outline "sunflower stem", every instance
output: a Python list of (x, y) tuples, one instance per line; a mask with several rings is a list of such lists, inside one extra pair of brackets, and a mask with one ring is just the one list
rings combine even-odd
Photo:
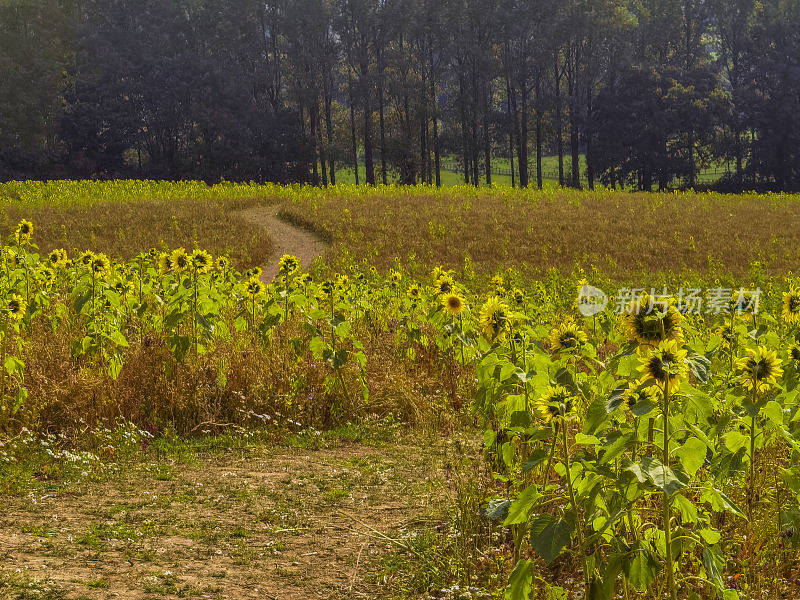
[[(663, 521), (665, 536), (666, 569), (667, 579), (667, 585), (669, 589), (671, 600), (677, 600), (677, 593), (674, 579), (673, 566), (671, 526), (671, 507), (670, 496), (665, 487), (663, 491), (662, 501), (663, 509)], [(668, 424), (669, 410), (669, 375), (667, 375), (664, 381), (664, 395), (662, 412), (663, 426), (663, 441), (662, 468), (665, 472), (669, 462), (669, 428)]]
[(461, 335), (459, 339), (460, 345), (462, 365), (465, 365), (464, 343), (463, 340), (463, 315), (459, 312), (459, 323), (460, 331)]
[(567, 481), (570, 497), (570, 502), (575, 513), (577, 525), (579, 552), (581, 557), (584, 579), (585, 591), (585, 595), (588, 595), (590, 586), (590, 576), (588, 568), (583, 530), (583, 524), (579, 509), (574, 492), (571, 471), (571, 466), (569, 454), (566, 422), (562, 430), (562, 437)]
[(754, 375), (753, 382), (753, 414), (751, 418), (750, 439), (750, 469), (748, 485), (748, 519), (752, 524), (753, 516), (753, 501), (755, 473), (755, 447), (757, 422), (756, 422), (758, 391), (758, 381)]
[(548, 484), (550, 470), (552, 465), (556, 444), (558, 440), (559, 422), (556, 420), (554, 423), (554, 428), (553, 439), (550, 450), (547, 463), (545, 469), (543, 473), (543, 479), (542, 486), (544, 487)]

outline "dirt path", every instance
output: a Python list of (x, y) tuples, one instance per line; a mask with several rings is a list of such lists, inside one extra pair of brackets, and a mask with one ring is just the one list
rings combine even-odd
[(349, 443), (320, 451), (281, 447), (229, 451), (181, 463), (163, 459), (129, 466), (106, 481), (87, 481), (53, 491), (34, 488), (27, 495), (0, 497), (5, 509), (0, 514), (0, 598), (119, 599), (194, 597), (218, 599), (342, 600), (355, 598), (378, 599), (399, 592), (391, 586), (404, 576), (384, 566), (414, 559), (390, 540), (403, 540), (423, 528), (433, 532), (439, 529), (448, 491), (442, 480), (441, 451), (403, 444), (376, 448)]
[(321, 255), (326, 247), (325, 243), (312, 233), (294, 226), (281, 220), (277, 216), (278, 206), (268, 206), (264, 207), (252, 207), (239, 213), (247, 222), (263, 227), (269, 231), (274, 247), (273, 253), (263, 268), (265, 281), (269, 281), (277, 274), (278, 268), (277, 263), (282, 254), (293, 254), (299, 258), (304, 268), (308, 267), (314, 259)]

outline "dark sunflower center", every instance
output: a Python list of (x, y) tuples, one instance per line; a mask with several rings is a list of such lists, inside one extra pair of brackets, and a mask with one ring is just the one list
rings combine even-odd
[(669, 364), (670, 362), (667, 358), (666, 353), (663, 357), (653, 356), (648, 363), (648, 370), (653, 379), (660, 381), (666, 380), (669, 374)]
[(559, 341), (561, 346), (569, 348), (577, 346), (578, 342), (577, 337), (574, 332), (566, 332), (561, 335)]
[(766, 359), (763, 358), (757, 361), (751, 359), (748, 363), (749, 371), (755, 380), (760, 381), (769, 377), (772, 371), (772, 364)]

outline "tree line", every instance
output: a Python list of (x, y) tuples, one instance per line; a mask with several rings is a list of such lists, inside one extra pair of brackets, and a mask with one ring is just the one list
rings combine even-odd
[(500, 160), (516, 186), (542, 186), (544, 156), (557, 156), (558, 182), (565, 186), (626, 186), (644, 190), (699, 186), (700, 171), (724, 163), (726, 174), (715, 186), (727, 190), (800, 190), (800, 1), (781, 0), (0, 0), (0, 179), (27, 177), (139, 177), (295, 181), (334, 185), (346, 168), (361, 183), (441, 183), (443, 163), (456, 164), (465, 184), (490, 183)]

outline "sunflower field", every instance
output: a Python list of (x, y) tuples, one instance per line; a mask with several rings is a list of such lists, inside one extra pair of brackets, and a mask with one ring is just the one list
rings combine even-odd
[(271, 282), (258, 267), (240, 271), (225, 254), (214, 255), (201, 248), (151, 249), (123, 262), (94, 251), (40, 250), (36, 244), (36, 223), (22, 219), (0, 250), (0, 430), (9, 435), (25, 430), (74, 432), (92, 426), (125, 421), (155, 432), (169, 425), (186, 434), (235, 426), (330, 427), (368, 414), (395, 415), (407, 424), (478, 428), (488, 477), (482, 514), (492, 531), (479, 544), (493, 545), (504, 596), (512, 599), (576, 597), (595, 598), (779, 598), (800, 594), (800, 282), (792, 276), (763, 276), (758, 291), (729, 289), (713, 311), (698, 312), (681, 296), (639, 290), (585, 316), (577, 300), (589, 285), (580, 269), (570, 274), (553, 271), (533, 283), (509, 270), (492, 278), (488, 290), (460, 283), (458, 272), (440, 267), (427, 274), (400, 264), (380, 271), (363, 261), (343, 262), (339, 272), (305, 269), (294, 255), (284, 255)]

